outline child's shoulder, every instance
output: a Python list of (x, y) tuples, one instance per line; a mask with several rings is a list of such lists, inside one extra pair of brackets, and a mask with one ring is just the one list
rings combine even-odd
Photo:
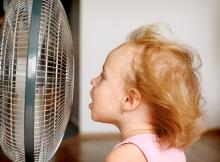
[(120, 146), (112, 150), (112, 151), (107, 157), (105, 162), (119, 162), (123, 161), (130, 162), (145, 162), (147, 161), (144, 155), (141, 151), (136, 145), (132, 144), (124, 144)]

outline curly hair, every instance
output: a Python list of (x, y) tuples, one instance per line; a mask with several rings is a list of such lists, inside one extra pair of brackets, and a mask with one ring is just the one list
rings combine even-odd
[[(132, 44), (137, 47), (141, 47), (141, 52), (136, 55), (133, 61), (132, 66), (135, 76), (136, 77), (131, 77), (127, 76), (127, 81), (138, 89), (148, 105), (150, 105), (153, 118), (152, 123), (156, 132), (159, 141), (162, 146), (167, 148), (172, 147), (181, 148), (185, 148), (196, 140), (201, 134), (197, 126), (197, 121), (203, 116), (203, 112), (201, 110), (201, 102), (202, 98), (198, 70), (201, 66), (201, 60), (199, 56), (195, 51), (183, 44), (176, 41), (171, 41), (158, 32), (159, 27), (156, 23), (151, 25), (139, 28), (132, 32), (127, 42)], [(195, 66), (193, 65), (197, 60), (199, 65)]]

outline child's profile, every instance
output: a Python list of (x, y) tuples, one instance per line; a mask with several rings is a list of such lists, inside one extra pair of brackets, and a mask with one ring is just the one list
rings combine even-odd
[(203, 115), (201, 108), (201, 101), (202, 97), (198, 75), (198, 69), (201, 65), (195, 66), (194, 61), (200, 61), (198, 54), (185, 45), (176, 41), (169, 40), (157, 31), (159, 26), (156, 24), (141, 27), (132, 32), (128, 40), (110, 52), (105, 61), (102, 72), (96, 77), (91, 80), (92, 89), (90, 93), (93, 102), (90, 105), (92, 119), (96, 121), (113, 124), (120, 130), (121, 142), (117, 145), (113, 149), (106, 158), (106, 162), (120, 162), (124, 161), (129, 162), (185, 162), (184, 149), (194, 142), (200, 136), (201, 132), (198, 128), (197, 122)]

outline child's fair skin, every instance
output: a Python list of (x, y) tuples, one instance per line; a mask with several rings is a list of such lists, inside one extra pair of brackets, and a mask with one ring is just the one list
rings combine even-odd
[[(170, 161), (174, 162), (178, 161), (185, 162), (184, 149), (194, 142), (202, 133), (199, 127), (198, 122), (203, 115), (201, 108), (201, 102), (202, 98), (198, 74), (198, 68), (201, 66), (194, 66), (195, 60), (200, 57), (192, 50), (183, 44), (169, 40), (157, 31), (158, 26), (153, 24), (139, 28), (133, 32), (127, 42), (114, 49), (107, 57), (103, 66), (103, 69), (100, 75), (91, 80), (92, 87), (91, 94), (92, 101), (89, 105), (91, 112), (92, 119), (96, 121), (113, 124), (119, 128), (122, 142), (114, 148), (112, 152), (106, 157), (106, 162), (135, 162), (158, 161)], [(199, 59), (197, 63), (201, 63)]]
[[(135, 88), (131, 87), (125, 90), (125, 84), (124, 78), (130, 70), (129, 68), (132, 62), (140, 49), (132, 45), (132, 43), (125, 43), (113, 50), (108, 56), (104, 64), (102, 73), (98, 76), (91, 80), (92, 88), (91, 92), (92, 102), (89, 106), (91, 110), (91, 115), (93, 120), (101, 122), (110, 123), (115, 125), (120, 129), (122, 141), (123, 140), (135, 135), (145, 133), (154, 133), (153, 127), (150, 123), (152, 119), (151, 118), (148, 106), (142, 99), (140, 92)], [(124, 161), (129, 162), (146, 162), (145, 158), (141, 151), (133, 144), (127, 144), (114, 149), (107, 157), (106, 162), (120, 162)]]

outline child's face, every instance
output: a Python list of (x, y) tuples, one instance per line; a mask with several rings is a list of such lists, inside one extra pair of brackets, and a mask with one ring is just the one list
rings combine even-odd
[(125, 86), (124, 77), (126, 73), (133, 56), (129, 52), (129, 48), (126, 44), (121, 46), (120, 46), (112, 51), (107, 57), (103, 66), (103, 69), (101, 74), (91, 80), (91, 83), (93, 87), (90, 93), (91, 94), (92, 102), (89, 106), (91, 110), (91, 115), (93, 120), (101, 122), (116, 124), (120, 119), (121, 110), (121, 106), (122, 102), (125, 97)]

